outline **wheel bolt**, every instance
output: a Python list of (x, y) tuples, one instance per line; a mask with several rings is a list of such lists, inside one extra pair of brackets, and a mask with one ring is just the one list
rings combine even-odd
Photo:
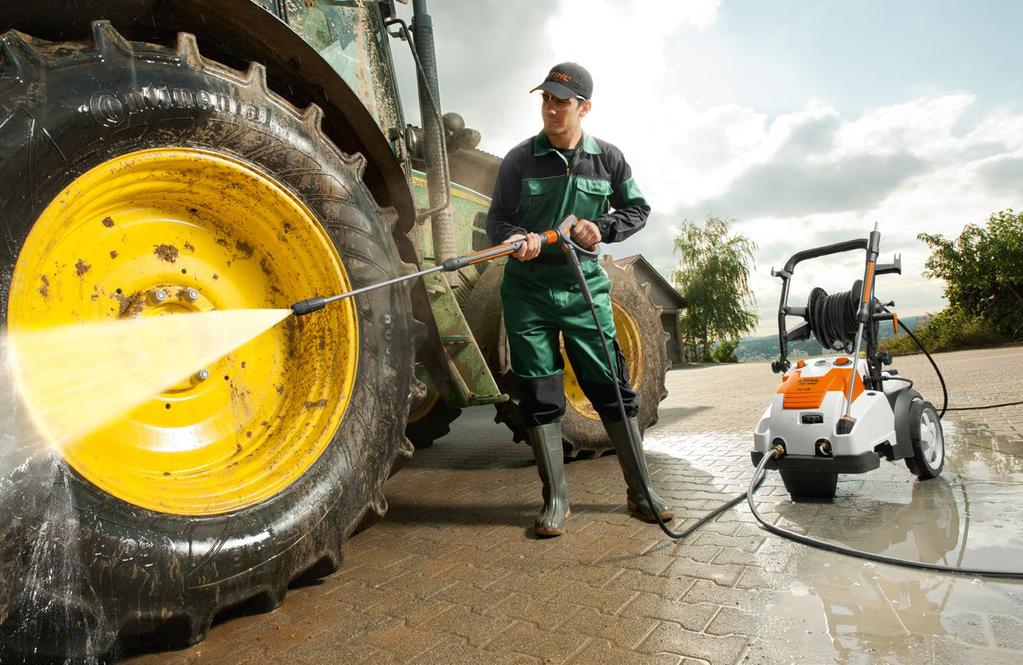
[(194, 301), (198, 299), (200, 293), (194, 288), (188, 288), (185, 293), (186, 299), (190, 301)]
[(197, 382), (201, 382), (206, 381), (209, 377), (209, 371), (205, 368), (198, 371), (194, 376), (194, 377)]
[(156, 304), (161, 304), (166, 301), (167, 297), (167, 292), (163, 289), (159, 289), (151, 292), (151, 300)]

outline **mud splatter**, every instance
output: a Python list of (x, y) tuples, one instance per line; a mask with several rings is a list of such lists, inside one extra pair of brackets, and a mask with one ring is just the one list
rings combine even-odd
[(114, 221), (111, 217), (107, 216), (101, 220), (102, 225), (107, 228), (111, 228), (115, 225)]
[(254, 253), (253, 247), (247, 243), (241, 240), (237, 240), (235, 243), (235, 247), (238, 251), (242, 253), (246, 259), (251, 258)]
[(305, 401), (305, 408), (309, 409), (312, 408), (322, 408), (326, 406), (327, 399), (322, 399), (314, 402), (310, 401)]
[(81, 277), (85, 274), (91, 269), (91, 265), (85, 263), (83, 259), (79, 258), (75, 265), (77, 277)]
[(290, 223), (285, 222), (283, 226), (283, 230), (285, 235), (287, 235), (290, 231), (291, 227)]
[(224, 247), (229, 247), (229, 243), (226, 239), (222, 238), (217, 238), (216, 241), (217, 244)]
[(40, 279), (41, 285), (38, 290), (39, 292), (44, 298), (48, 298), (49, 294), (49, 281), (46, 275), (40, 275)]
[(276, 391), (279, 395), (284, 393), (284, 386), (282, 385), (277, 385), (276, 387)]
[(137, 291), (128, 296), (124, 296), (118, 288), (118, 292), (109, 296), (119, 301), (119, 317), (126, 318), (137, 316), (143, 310), (145, 302), (145, 293), (141, 291)]
[(115, 250), (111, 250), (109, 253), (111, 259), (116, 259), (119, 253)]
[(217, 274), (213, 274), (212, 277), (212, 279), (217, 280), (219, 280), (219, 275)]
[(195, 252), (195, 247), (190, 243), (186, 241), (183, 246), (184, 246), (184, 248), (190, 252)]
[(154, 246), (154, 254), (162, 260), (171, 263), (175, 263), (179, 255), (179, 251), (177, 247), (169, 244), (162, 244)]
[(273, 272), (271, 268), (267, 257), (263, 257), (260, 261), (260, 267), (263, 273), (269, 277), (273, 277)]

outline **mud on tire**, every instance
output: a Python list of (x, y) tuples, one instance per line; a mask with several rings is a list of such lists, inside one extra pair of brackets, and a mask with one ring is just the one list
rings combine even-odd
[[(357, 377), (348, 409), (322, 454), (307, 471), (270, 499), (224, 514), (193, 516), (149, 511), (110, 496), (62, 463), (6, 440), (0, 453), (0, 573), (6, 581), (0, 593), (0, 643), (6, 646), (2, 662), (41, 658), (48, 648), (56, 658), (100, 655), (115, 648), (119, 637), (141, 636), (176, 646), (201, 641), (216, 613), (253, 599), (269, 609), (282, 603), (288, 582), (304, 574), (325, 575), (342, 563), (342, 543), (366, 512), (387, 510), (381, 487), (395, 461), (412, 453), (404, 431), (412, 369), (412, 315), (407, 291), (390, 288), (369, 293), (356, 307), (359, 336)], [(180, 34), (176, 48), (127, 42), (105, 22), (96, 22), (93, 43), (50, 44), (13, 31), (3, 34), (0, 55), (0, 280), (0, 319), (6, 329), (12, 274), (22, 246), (40, 212), (74, 179), (98, 164), (132, 151), (173, 145), (217, 152), (268, 174), (307, 206), (331, 239), (355, 288), (402, 271), (389, 226), (394, 212), (379, 209), (361, 180), (363, 157), (343, 154), (322, 134), (318, 107), (299, 111), (268, 90), (262, 65), (241, 73), (202, 58), (192, 36)], [(57, 587), (36, 565), (49, 551), (73, 554)], [(291, 303), (273, 302), (264, 306), (286, 307)]]

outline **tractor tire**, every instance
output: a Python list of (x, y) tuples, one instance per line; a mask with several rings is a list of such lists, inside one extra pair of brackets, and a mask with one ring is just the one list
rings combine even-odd
[[(666, 344), (668, 337), (660, 321), (661, 309), (650, 300), (649, 287), (639, 281), (631, 264), (620, 264), (606, 255), (600, 260), (611, 281), (611, 297), (618, 337), (640, 408), (638, 419), (641, 431), (657, 423), (659, 404), (666, 398), (665, 376), (670, 366)], [(525, 441), (524, 419), (518, 411), (517, 401), (519, 396), (516, 379), (511, 371), (505, 347), (499, 290), (503, 272), (503, 264), (493, 265), (481, 277), (474, 289), (472, 301), (466, 309), (466, 317), (502, 390), (513, 398), (510, 402), (498, 406), (495, 421), (504, 423), (511, 429), (515, 442)], [(613, 449), (601, 422), (578, 385), (570, 365), (565, 357), (566, 414), (562, 420), (562, 432), (566, 457), (574, 458), (598, 456)]]
[(461, 414), (461, 409), (454, 409), (446, 406), (443, 401), (438, 399), (429, 411), (409, 422), (406, 427), (406, 435), (416, 450), (432, 447), (433, 443), (450, 433), (450, 426)]
[[(24, 405), (14, 403), (0, 441), (0, 555), (0, 662), (115, 657), (120, 645), (179, 646), (200, 642), (217, 613), (240, 604), (270, 610), (282, 602), (290, 580), (330, 574), (342, 561), (342, 542), (368, 512), (386, 512), (382, 486), (392, 467), (413, 452), (404, 434), (413, 369), (413, 319), (407, 290), (398, 288), (372, 291), (349, 305), (286, 321), (260, 337), (262, 356), (240, 350), (221, 359), (207, 387), (224, 395), (223, 425), (211, 441), (195, 440), (187, 423), (148, 421), (130, 429), (152, 414), (141, 407), (80, 442), (97, 474), (21, 436), (14, 424), (28, 420)], [(300, 111), (269, 90), (261, 64), (240, 73), (202, 57), (193, 36), (180, 33), (176, 47), (128, 42), (105, 21), (96, 21), (90, 43), (48, 43), (11, 30), (0, 36), (0, 297), (2, 328), (35, 327), (137, 316), (148, 301), (123, 295), (176, 280), (199, 289), (208, 309), (285, 308), (321, 288), (357, 288), (404, 271), (391, 232), (396, 215), (379, 207), (361, 180), (364, 158), (342, 153), (323, 135), (317, 106)], [(175, 457), (157, 449), (161, 437), (193, 446), (195, 455), (209, 455), (205, 468), (174, 468)], [(204, 397), (185, 390), (165, 412), (185, 420)], [(145, 460), (138, 469), (105, 451), (131, 449)], [(140, 442), (120, 434), (145, 430), (156, 439)], [(229, 463), (218, 456), (224, 444), (242, 460)]]
[(450, 433), (450, 424), (461, 415), (461, 409), (448, 407), (431, 381), (427, 372), (422, 366), (417, 366), (417, 375), (423, 395), (422, 399), (414, 403), (411, 407), (406, 428), (406, 435), (416, 450), (431, 447), (435, 441)]

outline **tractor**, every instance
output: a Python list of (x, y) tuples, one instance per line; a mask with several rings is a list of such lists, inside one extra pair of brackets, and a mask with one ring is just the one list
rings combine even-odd
[[(0, 19), (0, 327), (35, 328), (189, 311), (287, 307), (307, 295), (337, 293), (410, 272), (486, 243), (483, 224), (499, 159), (475, 149), (480, 137), (457, 116), (442, 113), (432, 27), (424, 0), (414, 0), (412, 25), (399, 18), (393, 0), (80, 0), (73, 2), (3, 2)], [(289, 319), (210, 366), (204, 376), (170, 388), (61, 451), (60, 463), (26, 452), (16, 437), (25, 406), (14, 402), (0, 424), (0, 575), (0, 661), (108, 653), (124, 644), (179, 646), (201, 642), (217, 613), (241, 605), (267, 610), (280, 606), (291, 581), (327, 575), (341, 566), (343, 542), (370, 516), (386, 512), (383, 484), (419, 447), (431, 445), (466, 406), (494, 405), (496, 418), (522, 438), (497, 295), (503, 266), (495, 263), (369, 293), (314, 317)], [(641, 426), (655, 423), (668, 363), (659, 310), (631, 269), (607, 259), (616, 322), (630, 372), (642, 400)], [(593, 455), (609, 449), (598, 419), (567, 369), (566, 455)], [(419, 84), (421, 128), (407, 125), (396, 87), (392, 47), (411, 49)], [(44, 559), (57, 551), (72, 554), (56, 574)]]

